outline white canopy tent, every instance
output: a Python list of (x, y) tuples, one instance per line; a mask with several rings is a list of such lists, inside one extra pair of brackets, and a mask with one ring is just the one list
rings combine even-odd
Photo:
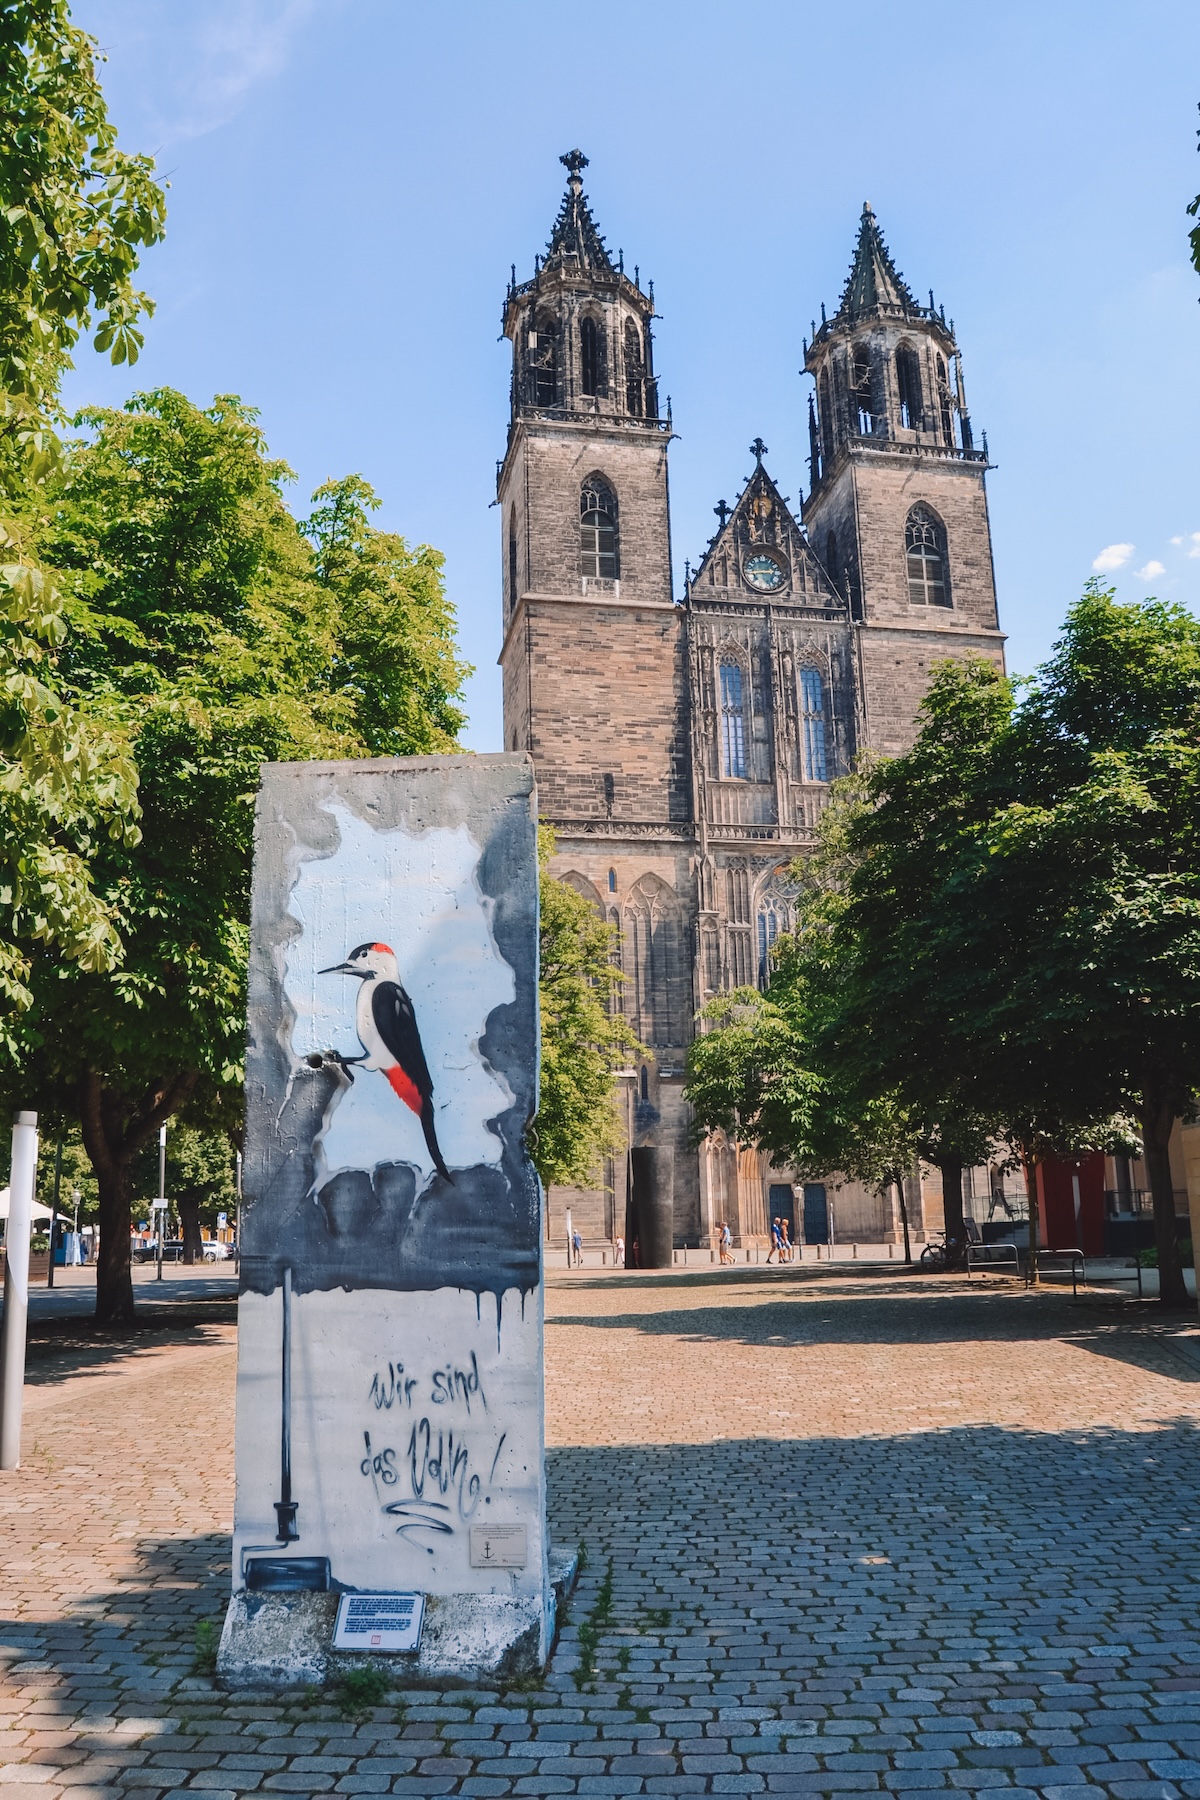
[[(34, 1201), (32, 1205), (32, 1217), (35, 1222), (49, 1222), (53, 1216), (52, 1209)], [(9, 1215), (10, 1193), (9, 1187), (5, 1186), (0, 1192), (0, 1220), (7, 1220)], [(59, 1217), (64, 1217), (60, 1210)]]

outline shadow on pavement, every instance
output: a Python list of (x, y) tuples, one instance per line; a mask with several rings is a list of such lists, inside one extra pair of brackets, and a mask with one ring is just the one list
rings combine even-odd
[[(1082, 1429), (1056, 1433), (971, 1426), (865, 1438), (743, 1439), (712, 1443), (559, 1448), (547, 1453), (552, 1531), (558, 1544), (588, 1546), (592, 1585), (613, 1558), (613, 1618), (598, 1654), (597, 1682), (661, 1694), (676, 1682), (693, 1698), (715, 1679), (769, 1663), (770, 1709), (783, 1703), (779, 1686), (812, 1681), (831, 1666), (886, 1678), (942, 1658), (950, 1691), (918, 1697), (953, 1704), (955, 1685), (979, 1681), (972, 1667), (1012, 1672), (1033, 1657), (1013, 1693), (1035, 1694), (1053, 1667), (1086, 1684), (1120, 1677), (1114, 1658), (1141, 1658), (1145, 1685), (1196, 1671), (1199, 1525), (1191, 1526), (1198, 1434), (1194, 1421), (1167, 1419), (1142, 1430)], [(225, 1703), (190, 1672), (197, 1620), (221, 1624), (229, 1588), (229, 1539), (213, 1535), (141, 1540), (137, 1568), (116, 1586), (76, 1595), (60, 1620), (0, 1621), (0, 1647), (14, 1658), (13, 1684), (52, 1687), (38, 1702), (40, 1727), (79, 1710), (160, 1700), (174, 1716)], [(631, 1677), (609, 1670), (621, 1642), (663, 1659)], [(567, 1657), (545, 1685), (573, 1693)], [(52, 1507), (42, 1514), (43, 1529), (55, 1527)]]
[(39, 1387), (82, 1375), (105, 1373), (113, 1367), (167, 1347), (217, 1348), (229, 1340), (216, 1327), (236, 1324), (236, 1302), (221, 1300), (193, 1306), (176, 1306), (161, 1309), (139, 1308), (139, 1323), (129, 1330), (98, 1330), (80, 1318), (44, 1319), (31, 1324), (26, 1354), (26, 1385)]
[(901, 1294), (836, 1293), (829, 1290), (793, 1290), (756, 1303), (706, 1301), (702, 1306), (584, 1315), (548, 1312), (546, 1323), (584, 1330), (627, 1331), (693, 1342), (720, 1341), (779, 1348), (824, 1344), (929, 1344), (1057, 1340), (1185, 1382), (1200, 1381), (1200, 1332), (1195, 1313), (1162, 1314), (1158, 1308), (1117, 1297), (993, 1289), (947, 1292), (926, 1288)]

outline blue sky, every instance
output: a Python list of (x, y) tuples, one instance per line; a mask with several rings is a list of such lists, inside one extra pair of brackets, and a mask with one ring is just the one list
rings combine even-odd
[(897, 263), (919, 297), (931, 287), (958, 327), (975, 430), (986, 430), (996, 469), (989, 486), (1001, 614), (1014, 670), (1034, 667), (1098, 558), (1124, 598), (1155, 592), (1200, 609), (1200, 280), (1188, 265), (1186, 202), (1199, 190), (1200, 8), (1191, 0), (930, 0), (914, 11), (887, 0), (761, 0), (752, 8), (703, 0), (609, 0), (605, 7), (512, 8), (448, 0), (75, 0), (74, 16), (105, 48), (104, 84), (124, 148), (150, 151), (171, 183), (168, 239), (143, 261), (143, 282), (159, 303), (135, 377), (81, 348), (68, 399), (118, 404), (137, 386), (175, 385), (200, 402), (234, 391), (259, 408), (271, 447), (296, 470), (295, 507), (327, 476), (360, 470), (381, 494), (380, 523), (443, 549), (471, 680), (469, 744), (500, 748), (498, 513), (489, 509), (507, 421), (508, 348), (496, 340), (510, 262), (524, 278), (548, 235), (562, 187), (559, 153), (578, 144), (591, 159), (585, 182), (601, 230), (656, 285), (660, 390), (673, 398), (672, 498), (676, 583), (713, 528), (712, 506), (749, 475), (751, 438), (766, 438), (770, 471), (792, 497), (807, 485), (806, 383), (797, 374), (810, 317), (838, 299), (863, 199), (871, 200)]

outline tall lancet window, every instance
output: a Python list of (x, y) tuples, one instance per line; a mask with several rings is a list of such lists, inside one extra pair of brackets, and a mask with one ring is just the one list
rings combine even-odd
[(584, 396), (601, 397), (607, 395), (607, 385), (605, 363), (605, 339), (603, 326), (592, 317), (584, 317), (580, 326), (581, 370), (581, 385)]
[(861, 344), (853, 349), (850, 366), (851, 384), (851, 410), (854, 427), (859, 435), (873, 435), (875, 426), (871, 359), (869, 349)]
[(812, 668), (804, 668), (800, 676), (801, 710), (804, 777), (807, 781), (822, 782), (827, 781), (826, 718), (824, 684), (820, 672)]
[(536, 319), (529, 333), (529, 356), (533, 403), (541, 408), (555, 406), (557, 399), (557, 352), (555, 326), (552, 317), (544, 316)]
[(602, 477), (593, 474), (583, 485), (580, 499), (581, 521), (581, 571), (585, 577), (615, 580), (619, 574), (619, 545), (616, 495)]
[(952, 604), (948, 585), (945, 530), (941, 522), (931, 509), (920, 505), (912, 508), (908, 516), (905, 533), (909, 599), (912, 604), (948, 607)]
[(897, 347), (895, 355), (897, 382), (902, 424), (907, 429), (924, 430), (924, 415), (920, 361), (916, 350), (911, 344), (903, 343)]
[(634, 320), (627, 318), (624, 329), (624, 351), (626, 390), (626, 409), (629, 414), (640, 417), (644, 411), (644, 380), (645, 372), (640, 332)]
[(950, 448), (954, 448), (954, 438), (951, 397), (946, 364), (939, 353), (936, 358), (936, 372), (938, 403), (941, 420), (944, 443)]
[(722, 662), (719, 667), (721, 723), (721, 773), (726, 778), (746, 779), (746, 737), (743, 669), (737, 662)]

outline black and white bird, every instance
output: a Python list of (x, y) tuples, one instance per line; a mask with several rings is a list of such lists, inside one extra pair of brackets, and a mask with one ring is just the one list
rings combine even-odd
[(346, 1067), (354, 1063), (383, 1074), (400, 1100), (419, 1117), (428, 1151), (439, 1174), (446, 1180), (453, 1182), (438, 1145), (434, 1121), (433, 1088), (410, 997), (400, 981), (396, 956), (388, 945), (376, 942), (361, 944), (351, 951), (344, 962), (318, 972), (353, 975), (362, 981), (356, 1004), (356, 1028), (365, 1053), (361, 1057), (337, 1059)]

